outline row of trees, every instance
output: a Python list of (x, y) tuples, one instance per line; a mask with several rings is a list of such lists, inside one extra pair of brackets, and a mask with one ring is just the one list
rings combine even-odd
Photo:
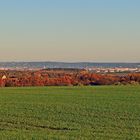
[[(72, 86), (83, 85), (109, 85), (128, 84), (140, 84), (140, 73), (133, 74), (121, 75), (100, 74), (96, 74), (85, 71), (73, 72), (74, 71), (69, 72), (61, 71), (48, 71), (43, 70), (41, 71), (6, 71), (4, 76), (5, 77), (0, 79), (0, 85), (3, 86), (9, 87), (20, 86), (69, 86), (74, 85)], [(1, 75), (4, 73), (0, 72), (0, 76)]]

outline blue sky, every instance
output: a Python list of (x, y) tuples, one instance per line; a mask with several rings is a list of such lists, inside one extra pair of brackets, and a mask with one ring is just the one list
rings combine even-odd
[(119, 62), (139, 62), (140, 58), (139, 51), (140, 53), (140, 0), (115, 0), (117, 1), (109, 0), (26, 0), (22, 1), (16, 0), (4, 0), (0, 2), (0, 61), (76, 61)]

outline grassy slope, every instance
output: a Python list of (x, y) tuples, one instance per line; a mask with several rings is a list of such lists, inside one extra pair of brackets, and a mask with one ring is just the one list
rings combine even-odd
[(59, 139), (97, 139), (101, 140), (120, 139), (140, 139), (140, 86), (119, 86), (114, 87), (112, 86), (104, 86), (102, 87), (57, 87), (35, 88), (12, 88), (0, 89), (0, 139), (12, 138), (21, 139)]

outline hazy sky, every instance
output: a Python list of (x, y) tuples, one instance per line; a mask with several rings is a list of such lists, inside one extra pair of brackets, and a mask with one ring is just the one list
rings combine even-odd
[(114, 62), (140, 62), (140, 0), (1, 0), (0, 3), (0, 61), (88, 61), (107, 62), (105, 61)]

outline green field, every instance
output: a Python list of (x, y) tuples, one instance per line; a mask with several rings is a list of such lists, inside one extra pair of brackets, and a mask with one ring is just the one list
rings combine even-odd
[(61, 87), (29, 88), (1, 88), (0, 91), (0, 140), (7, 139), (11, 140), (12, 139), (30, 139), (34, 140), (43, 139), (52, 139), (56, 140), (58, 139), (63, 140), (67, 139), (80, 140), (118, 140), (118, 139), (125, 140), (140, 140), (140, 86), (102, 86), (100, 87)]

